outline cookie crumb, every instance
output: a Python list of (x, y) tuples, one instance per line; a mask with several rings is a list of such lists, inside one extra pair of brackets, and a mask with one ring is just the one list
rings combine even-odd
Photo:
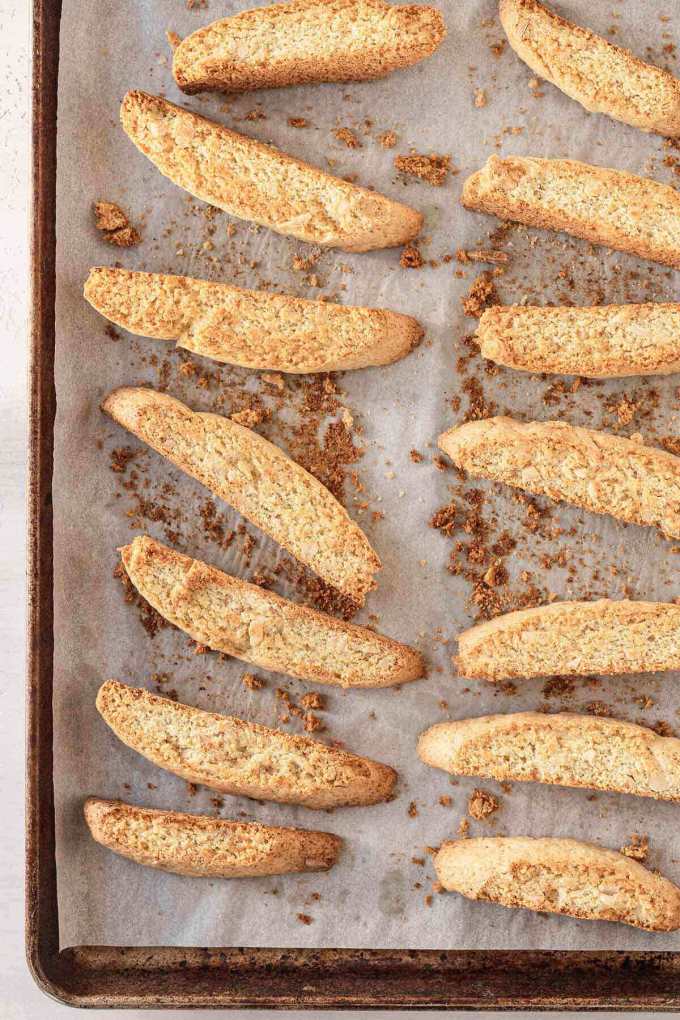
[(479, 318), (488, 307), (499, 303), (498, 295), (490, 273), (486, 271), (478, 276), (473, 283), (467, 295), (461, 299), (465, 314), (470, 317)]
[(309, 127), (309, 121), (304, 117), (289, 117), (287, 122), (289, 126), (299, 129), (303, 129)]
[(230, 419), (237, 424), (250, 428), (253, 428), (263, 422), (268, 416), (266, 409), (262, 408), (248, 408), (234, 413), (230, 415)]
[(488, 102), (487, 94), (485, 90), (480, 88), (476, 88), (474, 92), (474, 106), (477, 108), (482, 108), (486, 106)]
[(253, 674), (247, 672), (242, 675), (241, 680), (242, 684), (247, 688), (251, 690), (258, 690), (264, 687), (266, 683), (262, 679), (257, 677)]
[(629, 844), (620, 848), (620, 853), (629, 858), (642, 863), (646, 861), (649, 851), (649, 839), (647, 835), (642, 835), (633, 833)]
[(484, 249), (472, 250), (458, 249), (456, 253), (456, 260), (460, 263), (477, 262), (493, 264), (505, 264), (509, 262), (509, 255), (505, 252)]
[(298, 913), (297, 918), (299, 922), (305, 925), (311, 925), (314, 919), (310, 915), (302, 913)]
[(182, 40), (176, 31), (167, 30), (165, 34), (168, 44), (173, 51), (178, 47)]
[(416, 154), (411, 155), (396, 155), (394, 162), (395, 168), (402, 173), (417, 177), (436, 187), (444, 185), (451, 169), (451, 157), (434, 154), (428, 155)]
[(478, 821), (484, 821), (499, 809), (500, 805), (499, 802), (493, 795), (482, 789), (477, 788), (473, 790), (468, 802), (468, 813), (470, 817)]
[(103, 201), (97, 201), (94, 205), (95, 224), (97, 229), (102, 232), (103, 237), (108, 243), (120, 247), (131, 247), (140, 243), (141, 235), (132, 225), (126, 215), (120, 207), (114, 203)]
[(400, 259), (400, 265), (402, 268), (419, 269), (425, 264), (421, 253), (418, 247), (414, 244), (407, 244), (402, 251)]
[(378, 136), (378, 141), (381, 147), (385, 149), (390, 149), (395, 147), (399, 138), (394, 131), (386, 131)]
[(357, 149), (363, 147), (361, 142), (353, 130), (347, 127), (340, 127), (333, 131), (334, 137), (348, 148), (353, 149)]
[(318, 692), (313, 691), (307, 693), (301, 697), (300, 704), (303, 708), (307, 709), (324, 710), (325, 706), (325, 701), (323, 696)]

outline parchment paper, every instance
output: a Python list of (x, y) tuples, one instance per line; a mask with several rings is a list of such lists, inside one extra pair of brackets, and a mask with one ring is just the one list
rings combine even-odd
[[(677, 432), (677, 378), (617, 381), (557, 393), (550, 380), (504, 370), (490, 375), (461, 339), (475, 328), (459, 304), (480, 267), (440, 261), (460, 248), (492, 247), (496, 220), (464, 211), (457, 202), (463, 180), (493, 152), (582, 158), (675, 182), (663, 140), (587, 113), (549, 85), (531, 86), (532, 74), (503, 42), (493, 0), (440, 0), (449, 35), (434, 58), (381, 82), (269, 91), (229, 100), (222, 96), (182, 98), (171, 79), (165, 30), (183, 34), (246, 5), (211, 1), (208, 10), (187, 9), (183, 0), (64, 0), (61, 36), (59, 119), (55, 497), (55, 772), (61, 945), (80, 944), (330, 947), (680, 949), (680, 935), (648, 935), (622, 926), (531, 914), (437, 894), (426, 904), (434, 874), (425, 849), (455, 835), (474, 787), (497, 795), (502, 806), (487, 823), (470, 821), (470, 833), (572, 836), (619, 848), (636, 832), (651, 837), (649, 865), (680, 881), (678, 807), (634, 798), (516, 783), (508, 793), (493, 782), (451, 779), (420, 764), (414, 749), (418, 732), (442, 718), (541, 708), (581, 710), (599, 701), (620, 717), (677, 726), (680, 697), (676, 675), (577, 683), (570, 697), (552, 697), (541, 680), (519, 683), (515, 694), (457, 678), (450, 661), (457, 633), (478, 618), (469, 581), (446, 570), (455, 543), (427, 525), (432, 515), (462, 485), (453, 472), (434, 467), (435, 437), (469, 412), (469, 378), (480, 380), (486, 401), (499, 413), (607, 427), (655, 441)], [(160, 874), (117, 857), (91, 841), (82, 819), (82, 800), (91, 794), (179, 810), (214, 812), (211, 790), (188, 791), (186, 783), (154, 767), (117, 741), (93, 706), (97, 687), (108, 676), (153, 688), (152, 675), (165, 672), (180, 701), (277, 725), (277, 685), (299, 698), (310, 686), (270, 675), (266, 690), (253, 693), (241, 685), (242, 663), (193, 654), (186, 636), (169, 628), (150, 638), (113, 575), (119, 546), (144, 529), (167, 542), (167, 527), (176, 528), (178, 547), (243, 577), (276, 564), (278, 549), (260, 536), (250, 565), (238, 540), (224, 551), (207, 539), (197, 513), (208, 493), (104, 418), (98, 404), (115, 385), (166, 381), (169, 391), (200, 409), (247, 386), (254, 393), (271, 392), (257, 375), (178, 355), (171, 344), (123, 335), (115, 342), (80, 293), (90, 266), (117, 262), (127, 267), (203, 276), (310, 296), (337, 295), (343, 302), (390, 307), (417, 315), (428, 331), (419, 351), (393, 367), (348, 373), (338, 379), (345, 405), (361, 427), (363, 496), (348, 485), (347, 502), (384, 561), (378, 589), (358, 619), (422, 648), (431, 663), (429, 678), (394, 691), (327, 691), (326, 737), (396, 766), (401, 776), (398, 799), (385, 805), (324, 813), (225, 797), (220, 815), (335, 831), (347, 840), (340, 864), (328, 875), (212, 882)], [(357, 255), (326, 252), (314, 268), (322, 288), (310, 286), (291, 260), (310, 248), (240, 222), (232, 237), (223, 213), (207, 246), (205, 208), (167, 180), (134, 148), (117, 123), (120, 99), (131, 86), (158, 92), (289, 151), (415, 205), (426, 213), (424, 256), (440, 264), (418, 270), (399, 268), (399, 250)], [(505, 488), (471, 482), (492, 501), (498, 519), (519, 541), (504, 562), (518, 591), (526, 568), (541, 591), (571, 597), (599, 595), (670, 600), (676, 595), (678, 562), (671, 543), (651, 532), (564, 507), (552, 510), (550, 522), (568, 532), (552, 541), (523, 527), (527, 507)], [(585, 303), (674, 298), (679, 277), (667, 269), (559, 237), (518, 228), (500, 241), (512, 260), (497, 282), (501, 300)], [(568, 0), (562, 11), (673, 67), (677, 13), (663, 0), (604, 5)], [(137, 523), (126, 474), (111, 471), (111, 451), (129, 445), (151, 498), (168, 482), (177, 521)], [(99, 199), (119, 202), (143, 231), (143, 245), (126, 251), (108, 247), (93, 228), (92, 202)], [(441, 189), (396, 174), (392, 157), (411, 150), (450, 154), (459, 172)], [(178, 368), (184, 360), (216, 375), (207, 390)], [(340, 125), (354, 128), (363, 145), (351, 151), (332, 134)], [(567, 548), (574, 571), (538, 559)], [(636, 406), (631, 421), (611, 411), (626, 394)], [(388, 129), (400, 136), (395, 150), (382, 149), (376, 137)], [(305, 130), (288, 126), (288, 117), (307, 117)], [(228, 525), (238, 525), (238, 516), (221, 504)], [(485, 90), (487, 105), (475, 106), (475, 89)], [(279, 591), (296, 598), (296, 590), (282, 582)]]

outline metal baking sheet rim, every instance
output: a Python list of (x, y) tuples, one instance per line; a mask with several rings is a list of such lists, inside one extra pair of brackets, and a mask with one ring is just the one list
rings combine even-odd
[(108, 947), (85, 946), (59, 950), (52, 767), (52, 462), (55, 407), (54, 372), (54, 336), (57, 86), (61, 0), (33, 0), (31, 297), (32, 301), (29, 394), (28, 576), (26, 784), (26, 948), (28, 965), (37, 984), (49, 996), (68, 1005), (95, 1008), (303, 1008), (494, 1009), (672, 1011), (680, 1010), (680, 954), (644, 952), (456, 951), (228, 949)]

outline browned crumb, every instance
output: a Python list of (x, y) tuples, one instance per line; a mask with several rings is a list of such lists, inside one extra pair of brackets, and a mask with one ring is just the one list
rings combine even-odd
[(229, 416), (231, 420), (238, 424), (249, 428), (253, 428), (261, 423), (269, 416), (267, 412), (264, 408), (249, 408), (234, 413)]
[(612, 713), (610, 707), (604, 702), (598, 700), (586, 704), (585, 709), (589, 714), (597, 716), (608, 716)]
[(407, 813), (410, 818), (414, 818), (418, 816), (417, 806), (415, 801), (411, 801), (408, 806)]
[(242, 684), (247, 688), (251, 690), (258, 690), (265, 686), (264, 680), (255, 676), (254, 674), (246, 672), (242, 675), (241, 680)]
[(421, 463), (423, 460), (423, 455), (419, 451), (415, 449), (411, 449), (410, 454), (409, 453), (410, 458), (413, 463)]
[(128, 464), (135, 458), (135, 451), (130, 447), (123, 447), (112, 450), (110, 457), (110, 467), (113, 472), (122, 474), (126, 471)]
[(637, 410), (637, 404), (624, 395), (615, 403), (613, 409), (616, 412), (620, 425), (627, 425), (631, 423)]
[(362, 143), (353, 130), (347, 127), (341, 127), (334, 130), (333, 133), (336, 139), (351, 149), (356, 149), (362, 147)]
[(299, 922), (305, 925), (311, 925), (314, 919), (310, 915), (302, 913), (298, 913), (297, 918)]
[(311, 712), (306, 712), (303, 716), (304, 729), (309, 732), (313, 732), (325, 729), (325, 723), (317, 716), (316, 716)]
[(424, 260), (418, 247), (414, 244), (410, 243), (403, 248), (400, 259), (400, 267), (406, 268), (420, 269), (424, 264)]
[(300, 703), (303, 708), (307, 709), (324, 710), (325, 706), (325, 698), (318, 692), (313, 691), (307, 693), (300, 698)]
[(452, 803), (452, 797), (448, 795), (443, 795), (439, 797), (439, 805), (446, 807), (450, 807)]
[(168, 30), (166, 32), (166, 39), (173, 52), (181, 42), (181, 38), (176, 31)]
[(430, 156), (420, 154), (402, 155), (396, 155), (394, 165), (399, 172), (418, 177), (433, 185), (438, 187), (444, 184), (451, 169), (451, 157), (432, 153)]
[(459, 836), (462, 838), (466, 838), (468, 836), (470, 827), (469, 822), (467, 818), (462, 818), (459, 824), (458, 829)]
[(493, 795), (482, 789), (478, 788), (473, 790), (468, 802), (468, 813), (471, 818), (480, 821), (484, 821), (496, 811), (499, 809), (500, 805), (498, 801)]
[(663, 720), (659, 720), (651, 727), (659, 736), (666, 737), (671, 737), (675, 736), (675, 732), (669, 724)]
[(246, 114), (244, 119), (249, 122), (252, 122), (267, 119), (266, 113), (260, 108), (254, 108)]
[(394, 131), (386, 131), (378, 136), (378, 141), (382, 148), (387, 149), (393, 148), (396, 144), (398, 140), (398, 137)]
[(435, 529), (440, 530), (447, 535), (452, 535), (455, 529), (456, 515), (456, 504), (450, 503), (435, 512), (430, 521), (430, 526)]
[(667, 436), (662, 438), (661, 445), (669, 452), (680, 457), (680, 437), (672, 436)]
[(649, 836), (632, 833), (630, 844), (620, 847), (620, 853), (629, 858), (642, 863), (646, 861), (649, 851)]
[(312, 256), (303, 257), (299, 255), (294, 255), (292, 263), (293, 269), (300, 272), (307, 272), (313, 267), (317, 260), (317, 259)]
[(288, 125), (295, 128), (301, 129), (305, 128), (309, 126), (309, 121), (304, 117), (288, 117)]
[(466, 297), (461, 300), (465, 314), (470, 317), (480, 318), (483, 312), (491, 305), (498, 304), (498, 297), (495, 286), (489, 272), (485, 271), (478, 276), (473, 283)]
[(433, 902), (433, 897), (431, 894), (427, 894), (424, 898), (424, 902), (427, 907), (431, 907)]
[(95, 224), (97, 229), (102, 232), (103, 237), (108, 243), (121, 247), (131, 247), (141, 242), (141, 237), (137, 230), (131, 225), (126, 215), (119, 206), (114, 203), (103, 201), (99, 201), (94, 204)]
[(509, 262), (509, 255), (505, 252), (484, 249), (476, 250), (457, 249), (456, 258), (459, 263), (478, 262), (493, 264), (504, 264)]

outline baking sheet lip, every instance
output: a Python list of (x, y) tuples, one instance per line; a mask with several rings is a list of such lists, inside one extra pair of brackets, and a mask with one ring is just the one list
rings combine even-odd
[[(52, 768), (52, 547), (51, 472), (55, 407), (54, 380), (54, 330), (57, 85), (61, 0), (33, 0), (31, 286), (28, 483), (28, 558), (26, 788), (26, 951), (28, 966), (38, 986), (47, 996), (69, 1005), (97, 1007), (191, 1007), (352, 1008), (571, 1009), (680, 1010), (680, 954), (645, 952), (560, 953), (528, 951), (347, 950), (329, 949), (283, 950), (230, 948), (134, 947), (75, 947), (59, 951)], [(569, 977), (625, 974), (630, 979), (657, 974), (670, 977), (673, 988), (630, 995), (573, 995), (567, 986)], [(263, 977), (277, 954), (285, 956), (287, 989), (267, 987)], [(197, 985), (163, 992), (153, 988), (153, 977), (186, 979), (191, 973)], [(484, 979), (502, 959), (505, 989), (485, 994)], [(540, 990), (519, 993), (518, 982), (530, 956)], [(417, 990), (416, 983), (436, 974), (449, 978), (445, 991)], [(158, 965), (151, 969), (132, 966), (132, 959), (146, 954), (147, 961), (158, 956)], [(300, 989), (300, 980), (307, 976), (325, 986), (324, 991)], [(244, 976), (259, 977), (257, 989), (242, 990)], [(372, 995), (367, 986), (376, 978), (386, 985), (381, 993)], [(554, 966), (557, 956), (569, 958), (569, 967)], [(206, 967), (207, 958), (221, 958), (220, 967)], [(468, 991), (460, 990), (452, 981), (456, 975)], [(330, 982), (330, 966), (337, 972)]]

